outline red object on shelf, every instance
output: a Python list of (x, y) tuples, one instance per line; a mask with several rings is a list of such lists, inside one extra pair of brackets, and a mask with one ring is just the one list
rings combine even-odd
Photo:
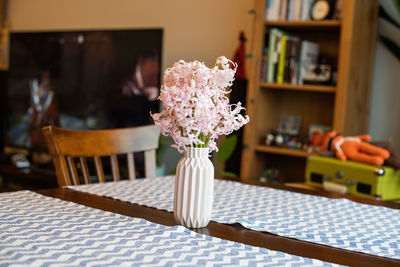
[(235, 75), (235, 79), (236, 78), (246, 79), (245, 62), (245, 45), (246, 39), (244, 33), (245, 32), (240, 32), (239, 40), (240, 42), (239, 46), (235, 53), (233, 60), (234, 62), (238, 64), (237, 70)]

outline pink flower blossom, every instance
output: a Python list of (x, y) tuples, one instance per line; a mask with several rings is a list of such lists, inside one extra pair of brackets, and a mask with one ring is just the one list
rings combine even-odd
[(205, 64), (198, 61), (188, 62), (181, 60), (175, 63), (173, 67), (169, 68), (165, 71), (162, 87), (158, 99), (162, 101), (165, 109), (162, 112), (151, 115), (155, 122), (160, 128), (163, 135), (171, 135), (175, 143), (173, 146), (181, 153), (185, 151), (186, 147), (207, 147), (212, 151), (218, 151), (218, 149), (216, 141), (219, 135), (227, 135), (238, 129), (248, 122), (250, 117), (241, 115), (240, 112), (245, 109), (240, 102), (231, 105), (227, 96), (230, 92), (229, 88), (232, 84), (237, 67), (235, 63), (221, 55), (216, 61), (214, 68), (208, 68)]

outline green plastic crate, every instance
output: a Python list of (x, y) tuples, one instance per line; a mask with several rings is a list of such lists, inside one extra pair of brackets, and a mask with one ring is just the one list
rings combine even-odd
[(400, 199), (400, 170), (397, 170), (390, 167), (369, 165), (351, 161), (341, 161), (335, 158), (316, 156), (312, 156), (308, 158), (306, 168), (306, 184), (323, 188), (326, 185), (333, 185), (343, 189), (348, 193), (353, 195), (384, 200), (391, 200)]

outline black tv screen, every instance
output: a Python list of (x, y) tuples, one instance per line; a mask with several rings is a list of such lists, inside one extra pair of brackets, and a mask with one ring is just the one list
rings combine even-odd
[(111, 30), (68, 32), (27, 32), (10, 33), (10, 60), (6, 83), (7, 113), (5, 135), (7, 145), (27, 148), (31, 150), (47, 151), (40, 129), (46, 125), (54, 125), (70, 129), (98, 129), (119, 128), (152, 124), (150, 112), (157, 112), (159, 107), (157, 99), (160, 86), (162, 42), (162, 29), (153, 29), (149, 30)]

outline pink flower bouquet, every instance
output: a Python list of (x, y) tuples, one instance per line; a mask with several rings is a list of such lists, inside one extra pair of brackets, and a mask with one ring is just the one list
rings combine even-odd
[(227, 96), (230, 92), (229, 88), (232, 84), (237, 67), (237, 64), (229, 60), (225, 57), (221, 56), (216, 61), (214, 68), (208, 68), (205, 64), (198, 61), (188, 62), (181, 60), (175, 63), (173, 67), (166, 70), (164, 76), (164, 80), (158, 100), (161, 100), (165, 108), (162, 112), (151, 115), (155, 122), (160, 128), (163, 135), (171, 135), (175, 143), (174, 145), (180, 153), (184, 152), (186, 147), (208, 147), (210, 151), (219, 151), (216, 142), (219, 135), (227, 135), (238, 129), (248, 122), (250, 117), (241, 115), (240, 112), (244, 109), (240, 102), (231, 105)]

